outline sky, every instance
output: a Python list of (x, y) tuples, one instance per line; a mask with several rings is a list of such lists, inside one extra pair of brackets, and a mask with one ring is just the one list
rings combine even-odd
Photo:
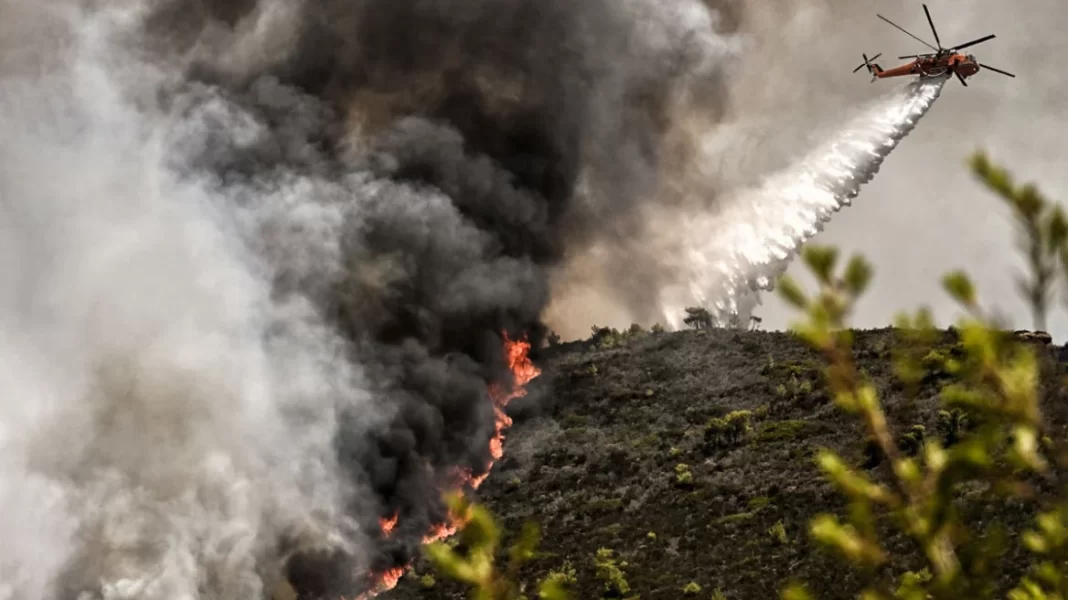
[[(875, 266), (874, 284), (858, 305), (852, 324), (861, 327), (887, 326), (897, 312), (930, 306), (940, 324), (947, 325), (960, 313), (940, 287), (939, 279), (947, 270), (964, 269), (974, 278), (984, 305), (1006, 314), (1014, 327), (1031, 328), (1030, 315), (1015, 288), (1015, 277), (1022, 266), (1013, 222), (1007, 208), (972, 177), (965, 163), (969, 153), (981, 147), (1023, 181), (1035, 182), (1048, 197), (1060, 203), (1068, 196), (1068, 173), (1061, 166), (1065, 154), (1064, 134), (1068, 129), (1068, 106), (1063, 103), (1068, 77), (1060, 59), (1068, 50), (1068, 39), (1058, 33), (1068, 27), (1068, 5), (1052, 0), (1031, 0), (1011, 3), (981, 0), (966, 3), (932, 0), (927, 3), (944, 46), (962, 43), (994, 32), (997, 38), (971, 48), (979, 61), (1017, 74), (1015, 79), (984, 71), (971, 78), (966, 89), (953, 80), (919, 126), (884, 163), (879, 174), (863, 189), (853, 205), (839, 213), (811, 243), (837, 245), (844, 254), (863, 253)], [(758, 6), (750, 15), (750, 32), (759, 41), (735, 97), (745, 99), (745, 118), (761, 113), (772, 114), (787, 130), (823, 127), (842, 109), (876, 96), (880, 88), (898, 84), (888, 81), (869, 82), (867, 72), (850, 73), (862, 60), (861, 53), (884, 53), (878, 62), (885, 68), (904, 62), (895, 57), (924, 51), (926, 47), (877, 18), (878, 12), (929, 42), (933, 40), (919, 1), (881, 0), (877, 2), (804, 2), (795, 10), (770, 11)], [(773, 295), (763, 294), (764, 305), (756, 309), (766, 329), (786, 327), (796, 314)], [(1068, 308), (1062, 296), (1055, 298), (1048, 329), (1060, 343), (1068, 337)], [(811, 285), (804, 266), (796, 260), (787, 273)]]
[[(1052, 0), (954, 2), (933, 0), (927, 2), (944, 45), (964, 42), (993, 32), (997, 38), (971, 48), (980, 61), (1017, 74), (1015, 80), (992, 72), (979, 72), (965, 89), (954, 80), (912, 134), (902, 142), (851, 206), (838, 213), (812, 243), (837, 245), (844, 254), (861, 253), (874, 264), (876, 275), (872, 286), (858, 306), (852, 323), (861, 327), (887, 326), (898, 312), (930, 305), (941, 324), (949, 324), (960, 313), (940, 287), (939, 279), (948, 270), (963, 269), (973, 276), (985, 305), (1006, 314), (1014, 327), (1031, 327), (1030, 316), (1016, 289), (1016, 278), (1023, 268), (1015, 228), (1006, 206), (974, 179), (964, 163), (971, 152), (981, 147), (1024, 182), (1034, 182), (1054, 202), (1068, 198), (1068, 172), (1060, 166), (1065, 152), (1064, 135), (1068, 128), (1068, 106), (1063, 102), (1068, 80), (1060, 58), (1068, 53), (1068, 4)], [(788, 2), (744, 2), (743, 31), (749, 43), (730, 94), (735, 108), (726, 125), (760, 123), (761, 138), (744, 142), (773, 154), (804, 152), (803, 137), (833, 130), (839, 116), (877, 98), (899, 81), (870, 81), (866, 72), (850, 73), (862, 61), (861, 53), (884, 55), (878, 61), (885, 68), (901, 63), (896, 56), (924, 51), (926, 47), (876, 17), (878, 12), (928, 41), (933, 41), (920, 2), (909, 0), (807, 0)], [(639, 318), (592, 290), (562, 294), (547, 318), (566, 337), (585, 336), (593, 323), (624, 327)], [(785, 328), (795, 316), (772, 292), (756, 310), (766, 328)], [(1068, 294), (1057, 292), (1047, 327), (1058, 341), (1068, 340)], [(3, 31), (8, 41), (35, 38), (47, 30), (47, 19), (36, 19), (38, 30)], [(34, 64), (7, 50), (0, 58), (8, 71), (14, 64)], [(795, 260), (787, 273), (811, 284), (803, 265)], [(2, 5), (5, 13), (33, 3), (8, 1)], [(0, 18), (0, 28), (17, 20)]]

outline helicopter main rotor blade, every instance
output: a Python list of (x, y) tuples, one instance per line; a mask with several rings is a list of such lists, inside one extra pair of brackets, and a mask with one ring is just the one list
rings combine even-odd
[(963, 86), (967, 87), (968, 85), (963, 77), (959, 72), (955, 72), (956, 75), (959, 80)]
[(941, 48), (940, 40), (932, 20), (930, 13), (926, 4), (923, 4), (923, 8), (932, 30), (936, 43)]
[(964, 44), (952, 47), (956, 50), (958, 50), (975, 45), (995, 38), (996, 36), (995, 34), (991, 34), (984, 37), (968, 42)]
[(978, 64), (981, 68), (993, 71), (1010, 77), (1015, 78), (1015, 75), (1006, 71), (989, 66), (985, 64)]
[(901, 31), (932, 49), (937, 51), (940, 49), (930, 45), (925, 41), (896, 24), (891, 21), (885, 17), (879, 14), (876, 15), (880, 18)]
[(916, 58), (922, 57), (933, 56), (932, 54), (914, 54), (916, 55), (912, 55), (900, 56), (898, 57), (899, 59)]

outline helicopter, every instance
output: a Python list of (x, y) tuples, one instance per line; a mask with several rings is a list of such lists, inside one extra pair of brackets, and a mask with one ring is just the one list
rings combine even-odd
[(866, 54), (862, 54), (864, 62), (852, 71), (855, 73), (865, 66), (873, 76), (871, 80), (912, 75), (918, 75), (922, 78), (935, 78), (951, 72), (964, 86), (968, 85), (965, 80), (984, 69), (1015, 78), (1014, 74), (978, 62), (973, 54), (959, 52), (964, 49), (995, 38), (992, 34), (949, 48), (943, 48), (926, 3), (923, 7), (938, 47), (933, 46), (880, 14), (876, 16), (932, 49), (934, 53), (919, 54), (900, 56), (899, 59), (913, 58), (911, 62), (889, 69), (884, 69), (874, 62), (882, 53), (869, 59)]

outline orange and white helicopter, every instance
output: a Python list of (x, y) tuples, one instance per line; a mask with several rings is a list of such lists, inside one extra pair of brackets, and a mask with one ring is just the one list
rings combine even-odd
[(982, 68), (1015, 78), (1014, 74), (978, 62), (974, 55), (961, 53), (960, 50), (995, 38), (994, 33), (948, 49), (942, 47), (927, 5), (923, 6), (938, 47), (933, 46), (881, 15), (876, 16), (934, 50), (934, 53), (901, 56), (900, 59), (913, 58), (912, 62), (889, 69), (884, 69), (872, 61), (880, 57), (881, 53), (870, 59), (862, 53), (865, 62), (852, 71), (855, 73), (865, 66), (873, 76), (872, 83), (877, 79), (911, 75), (918, 75), (922, 77), (939, 77), (949, 73), (954, 74), (963, 85), (967, 86), (965, 79), (975, 74)]

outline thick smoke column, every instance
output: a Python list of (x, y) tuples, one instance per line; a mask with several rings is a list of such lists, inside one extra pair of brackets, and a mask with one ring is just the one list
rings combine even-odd
[[(295, 266), (304, 260), (318, 273), (337, 271), (337, 211), (326, 203), (301, 202), (301, 192), (332, 189), (312, 177), (281, 177), (257, 190), (255, 209), (243, 209), (215, 177), (185, 169), (213, 134), (247, 144), (263, 138), (262, 124), (208, 93), (200, 112), (172, 119), (143, 94), (167, 83), (164, 73), (115, 52), (110, 40), (120, 20), (86, 19), (56, 3), (49, 6), (56, 28), (48, 70), (27, 69), (0, 77), (0, 278), (0, 380), (5, 393), (0, 405), (0, 569), (0, 599), (262, 597), (284, 555), (277, 542), (299, 532), (324, 532), (359, 548), (364, 537), (346, 515), (347, 488), (333, 446), (339, 409), (360, 410), (371, 428), (390, 416), (372, 401), (356, 364), (337, 360), (346, 343), (305, 297), (276, 290), (270, 280), (277, 269), (248, 243), (265, 225), (283, 223), (290, 229), (273, 236), (277, 251)], [(301, 228), (319, 235), (286, 235)]]
[(863, 185), (872, 179), (885, 159), (914, 128), (938, 98), (947, 77), (911, 81), (860, 112), (826, 142), (789, 167), (768, 177), (757, 186), (728, 195), (715, 211), (687, 220), (680, 255), (682, 284), (664, 291), (665, 316), (675, 327), (679, 326), (683, 307), (695, 304), (711, 307), (724, 324), (737, 315), (744, 316), (754, 299), (750, 293), (773, 289), (775, 278), (784, 271), (801, 246), (819, 232), (834, 213), (851, 204)]
[[(0, 598), (245, 599), (263, 597), (275, 584), (296, 588), (303, 598), (354, 597), (388, 571), (411, 561), (428, 531), (447, 520), (439, 493), (485, 471), (497, 422), (489, 386), (511, 384), (504, 334), (540, 342), (552, 268), (594, 240), (639, 229), (639, 207), (660, 184), (663, 139), (680, 105), (715, 117), (722, 101), (724, 65), (736, 49), (706, 2), (637, 0), (271, 1), (68, 2), (18, 4), (27, 22), (48, 13), (56, 35), (35, 37), (42, 63), (0, 73), (0, 273), (4, 403), (0, 405), (0, 533), (9, 543), (0, 548)], [(379, 519), (395, 517), (396, 526), (384, 532)]]

